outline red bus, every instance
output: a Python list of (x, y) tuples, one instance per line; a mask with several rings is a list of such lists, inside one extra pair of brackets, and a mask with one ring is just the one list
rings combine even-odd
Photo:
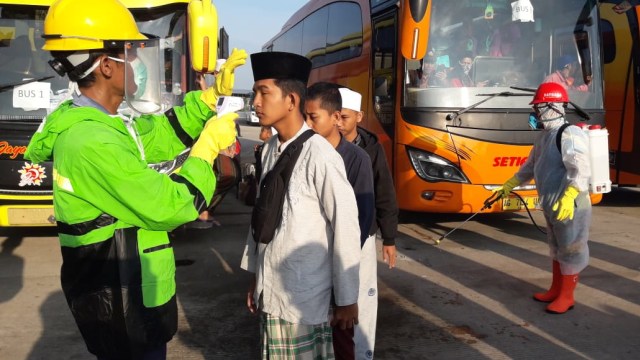
[[(576, 90), (568, 90), (572, 101), (591, 115), (590, 124), (604, 124), (602, 63), (597, 1), (590, 0), (491, 0), (452, 1), (448, 0), (366, 0), (350, 1), (319, 0), (308, 2), (285, 23), (281, 31), (263, 45), (263, 51), (287, 51), (307, 56), (314, 64), (309, 82), (332, 81), (362, 93), (365, 116), (362, 126), (376, 134), (384, 145), (394, 180), (400, 209), (429, 212), (472, 213), (480, 210), (493, 189), (510, 177), (527, 158), (537, 132), (528, 125), (532, 92), (568, 58), (574, 60), (576, 72), (572, 76)], [(486, 211), (521, 211), (524, 205), (517, 199), (503, 199)], [(534, 184), (517, 188), (530, 208), (538, 202)], [(570, 107), (566, 116), (571, 123), (582, 121), (577, 111)], [(440, 82), (415, 81), (430, 72), (440, 76)], [(417, 55), (403, 54), (402, 48), (415, 49)], [(415, 30), (412, 23), (422, 18)]]

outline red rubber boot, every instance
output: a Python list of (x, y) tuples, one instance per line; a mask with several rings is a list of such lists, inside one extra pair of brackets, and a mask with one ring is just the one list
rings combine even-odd
[(541, 302), (551, 302), (555, 300), (558, 296), (560, 292), (561, 282), (561, 276), (560, 265), (558, 261), (554, 260), (552, 266), (553, 277), (552, 278), (552, 283), (550, 289), (546, 292), (535, 293), (533, 296), (534, 299)]
[(574, 291), (578, 281), (578, 275), (577, 274), (573, 275), (562, 275), (561, 282), (561, 288), (560, 293), (556, 299), (552, 302), (546, 308), (547, 312), (557, 314), (561, 314), (566, 312), (574, 307)]

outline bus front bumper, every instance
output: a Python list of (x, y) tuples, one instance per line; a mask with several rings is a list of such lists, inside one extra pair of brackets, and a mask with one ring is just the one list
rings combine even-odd
[[(450, 213), (474, 213), (480, 211), (484, 206), (486, 201), (492, 199), (493, 192), (482, 185), (444, 183), (428, 183), (416, 177), (411, 181), (404, 182), (398, 193), (398, 203), (400, 208), (404, 210), (423, 212)], [(492, 203), (490, 207), (482, 210), (482, 212), (493, 213), (526, 211), (525, 206), (531, 210), (538, 208), (538, 198), (536, 190), (520, 190), (515, 191), (521, 196), (522, 200), (513, 195), (506, 199), (500, 199)]]

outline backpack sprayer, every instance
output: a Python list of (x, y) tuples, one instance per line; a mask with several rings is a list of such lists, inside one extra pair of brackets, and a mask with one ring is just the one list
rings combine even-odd
[(595, 194), (610, 193), (612, 182), (610, 181), (609, 162), (608, 131), (599, 125), (588, 125), (584, 123), (575, 124), (582, 129), (586, 134), (589, 140), (589, 156), (591, 175), (590, 173), (589, 188), (590, 193)]

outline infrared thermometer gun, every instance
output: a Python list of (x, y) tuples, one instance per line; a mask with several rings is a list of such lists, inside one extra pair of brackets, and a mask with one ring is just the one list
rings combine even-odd
[[(231, 96), (220, 96), (216, 105), (217, 117), (219, 117), (231, 112), (236, 112), (244, 108), (244, 102), (241, 97)], [(228, 156), (233, 158), (236, 154), (236, 148), (237, 140), (228, 148), (222, 151), (221, 153)]]
[(216, 107), (217, 115), (219, 117), (225, 114), (232, 112), (236, 112), (244, 108), (244, 102), (241, 97), (231, 96), (221, 96), (218, 100)]

